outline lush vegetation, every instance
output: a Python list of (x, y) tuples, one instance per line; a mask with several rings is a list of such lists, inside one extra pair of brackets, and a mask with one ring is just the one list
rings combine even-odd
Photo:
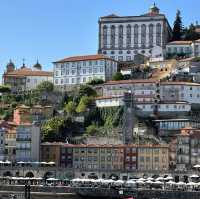
[(181, 13), (179, 9), (176, 14), (176, 17), (174, 22), (173, 31), (173, 35), (172, 39), (173, 41), (186, 40), (196, 40), (200, 38), (200, 36), (196, 31), (196, 26), (192, 23), (187, 27), (184, 28), (182, 21)]

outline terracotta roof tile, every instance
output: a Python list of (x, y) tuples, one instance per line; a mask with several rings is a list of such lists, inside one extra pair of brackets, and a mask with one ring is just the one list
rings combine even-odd
[(152, 79), (140, 79), (136, 80), (127, 80), (113, 81), (109, 81), (104, 84), (105, 85), (121, 84), (128, 84), (143, 83), (157, 83), (157, 81)]
[(83, 61), (92, 60), (96, 60), (103, 59), (112, 60), (112, 59), (106, 56), (101, 54), (96, 54), (98, 55), (93, 55), (77, 56), (69, 57), (59, 60), (53, 63), (59, 63), (70, 62)]
[(47, 71), (33, 70), (30, 68), (21, 68), (10, 72), (4, 73), (4, 76), (17, 76), (21, 77), (22, 76), (53, 76), (53, 72)]
[(188, 45), (192, 44), (192, 41), (174, 41), (167, 43), (167, 45)]

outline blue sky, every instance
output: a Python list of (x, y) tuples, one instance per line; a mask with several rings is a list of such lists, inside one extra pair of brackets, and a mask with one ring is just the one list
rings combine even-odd
[[(149, 6), (153, 4), (154, 1), (148, 0), (0, 0), (0, 74), (3, 73), (6, 64), (10, 58), (14, 61), (17, 67), (22, 66), (22, 59), (25, 58), (26, 65), (32, 66), (38, 58), (44, 68), (50, 70), (52, 67), (52, 62), (60, 58), (73, 55), (89, 54), (93, 54), (97, 52), (98, 42), (98, 17), (114, 13), (121, 15), (139, 15), (147, 12)], [(173, 24), (174, 17), (177, 9), (181, 10), (183, 18), (183, 23), (186, 25), (197, 20), (200, 22), (200, 16), (199, 14), (200, 0), (157, 0), (156, 3), (159, 6), (162, 13), (166, 14), (170, 24)]]

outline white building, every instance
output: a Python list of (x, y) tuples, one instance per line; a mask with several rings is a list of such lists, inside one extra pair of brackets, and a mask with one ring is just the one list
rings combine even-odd
[(108, 57), (98, 54), (100, 55), (94, 55), (80, 56), (70, 57), (54, 62), (54, 85), (61, 88), (62, 89), (68, 89), (75, 85), (84, 84), (94, 79), (101, 79), (105, 81), (110, 80), (111, 80), (113, 75), (117, 72), (118, 66), (118, 62)]
[(103, 96), (120, 96), (124, 95), (124, 93), (128, 92), (132, 92), (134, 95), (134, 100), (137, 102), (149, 103), (150, 102), (152, 103), (160, 101), (163, 102), (187, 102), (193, 106), (194, 107), (198, 105), (200, 105), (200, 84), (196, 83), (184, 82), (176, 82), (172, 81), (166, 82), (160, 82), (155, 80), (151, 80), (150, 79), (146, 80), (128, 80), (114, 81), (110, 81), (105, 83), (103, 89)]
[[(189, 113), (191, 110), (191, 104), (190, 104), (187, 102), (172, 102), (168, 101), (162, 102), (157, 103), (149, 101), (150, 102), (137, 101), (135, 102), (137, 109), (137, 114), (141, 115), (142, 116), (150, 116), (156, 112), (160, 116), (166, 116), (179, 115), (183, 116), (189, 114)], [(110, 96), (105, 97), (97, 97), (96, 100), (96, 106), (100, 108), (110, 107), (114, 107), (123, 106), (124, 104), (124, 96)]]
[(113, 59), (120, 61), (131, 61), (135, 59), (138, 54), (143, 55), (147, 57), (161, 59), (163, 58), (165, 46), (172, 34), (170, 26), (165, 16), (165, 15), (159, 13), (159, 9), (154, 5), (150, 9), (148, 13), (138, 16), (118, 16), (114, 14), (102, 17), (99, 20), (99, 53), (105, 54)]
[(6, 129), (2, 127), (0, 127), (0, 159), (1, 161), (5, 159), (5, 139)]
[(32, 67), (34, 68), (29, 68), (24, 65), (20, 68), (18, 69), (17, 70), (11, 60), (10, 62), (7, 66), (6, 72), (3, 75), (3, 83), (6, 85), (10, 85), (13, 92), (24, 91), (35, 89), (37, 86), (38, 85), (44, 81), (48, 81), (53, 82), (53, 73), (48, 71), (42, 71), (42, 67), (38, 62)]
[(16, 161), (25, 161), (23, 162), (32, 161), (39, 161), (40, 155), (40, 127), (32, 124), (26, 124), (28, 125), (23, 124), (25, 125), (19, 125), (16, 130)]
[(189, 103), (193, 106), (198, 105), (200, 104), (200, 84), (196, 83), (184, 82), (162, 82), (160, 85), (160, 98), (162, 102), (162, 100), (173, 101), (185, 101)]
[(200, 39), (193, 41), (175, 41), (169, 42), (166, 46), (166, 57), (168, 57), (170, 58), (177, 55), (178, 56), (191, 57), (199, 57), (200, 55)]

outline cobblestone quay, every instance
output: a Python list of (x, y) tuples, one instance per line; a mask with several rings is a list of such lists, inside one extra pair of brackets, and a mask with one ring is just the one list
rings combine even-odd
[(76, 193), (82, 197), (83, 198), (94, 198), (92, 197), (98, 198), (102, 197), (103, 198), (113, 198), (117, 199), (120, 198), (133, 197), (136, 199), (200, 199), (200, 192), (190, 191), (184, 191), (178, 190), (174, 191), (170, 190), (171, 191), (165, 190), (154, 190), (134, 189), (136, 190), (125, 189), (121, 190), (101, 188), (83, 188), (79, 189), (76, 189)]

